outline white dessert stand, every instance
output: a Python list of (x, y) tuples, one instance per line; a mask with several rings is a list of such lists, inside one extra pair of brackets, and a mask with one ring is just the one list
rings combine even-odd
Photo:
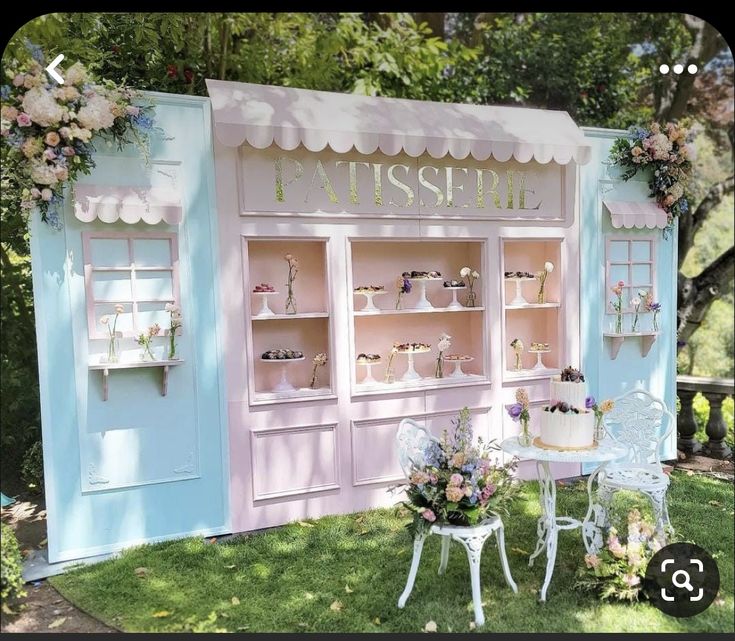
[(451, 359), (449, 360), (445, 358), (443, 359), (445, 363), (450, 363), (454, 365), (454, 370), (449, 376), (449, 378), (461, 378), (469, 375), (462, 371), (462, 363), (468, 363), (474, 360), (474, 358), (469, 356), (461, 359)]
[(275, 314), (270, 308), (268, 304), (268, 296), (278, 295), (278, 292), (252, 292), (255, 296), (260, 296), (261, 300), (261, 307), (259, 311), (255, 316), (258, 317), (274, 316)]
[(414, 305), (414, 309), (432, 309), (434, 307), (426, 297), (426, 285), (430, 282), (443, 282), (443, 278), (409, 278), (408, 280), (413, 283), (418, 283), (419, 287), (419, 293), (420, 293), (418, 302)]
[(365, 361), (357, 361), (359, 365), (363, 365), (366, 370), (365, 376), (362, 381), (363, 384), (376, 384), (377, 382), (372, 375), (372, 366), (378, 364), (382, 363), (382, 360), (378, 360), (376, 361), (367, 362)]
[(423, 350), (399, 351), (397, 353), (407, 355), (407, 369), (400, 381), (409, 382), (423, 379), (414, 368), (414, 355), (416, 354), (427, 353), (431, 351), (430, 349), (421, 349)]
[(544, 350), (534, 350), (530, 349), (529, 352), (537, 355), (537, 362), (532, 369), (535, 370), (544, 370), (548, 368), (543, 364), (542, 359), (543, 354), (551, 353), (552, 349)]
[(287, 374), (287, 366), (296, 362), (304, 361), (306, 357), (286, 359), (266, 359), (261, 357), (261, 363), (279, 364), (281, 366), (280, 375), (281, 376), (279, 382), (274, 387), (272, 391), (277, 392), (282, 392), (295, 391), (296, 388), (289, 382)]
[[(561, 451), (541, 448), (534, 445), (524, 447), (519, 444), (517, 436), (503, 440), (500, 447), (506, 453), (521, 459), (531, 459), (536, 461), (542, 514), (537, 525), (538, 539), (536, 547), (529, 559), (529, 567), (533, 565), (535, 559), (545, 549), (547, 560), (545, 577), (540, 593), (540, 601), (546, 601), (547, 592), (553, 573), (555, 563), (559, 531), (580, 528), (587, 553), (597, 553), (603, 546), (603, 534), (602, 530), (605, 512), (602, 506), (594, 502), (593, 493), (593, 484), (608, 462), (626, 457), (628, 451), (627, 447), (619, 444), (608, 438), (604, 439), (595, 449)], [(598, 467), (590, 474), (587, 484), (588, 498), (588, 508), (585, 516), (581, 521), (572, 517), (556, 515), (556, 485), (549, 466), (550, 462), (587, 463), (597, 463)]]
[(506, 278), (505, 280), (515, 283), (515, 297), (510, 303), (510, 305), (516, 306), (520, 306), (529, 305), (528, 301), (524, 298), (521, 285), (523, 282), (527, 282), (536, 280), (535, 278), (523, 277), (524, 278), (514, 277), (512, 278)]
[(464, 309), (464, 306), (458, 301), (457, 296), (458, 291), (466, 289), (466, 286), (458, 286), (456, 287), (444, 287), (445, 291), (446, 290), (452, 291), (452, 299), (451, 303), (447, 307), (447, 309)]
[(373, 300), (374, 296), (378, 295), (387, 294), (388, 292), (384, 290), (374, 291), (375, 292), (354, 291), (354, 294), (364, 296), (367, 298), (365, 306), (359, 311), (366, 312), (375, 313), (379, 313), (381, 310), (375, 306)]

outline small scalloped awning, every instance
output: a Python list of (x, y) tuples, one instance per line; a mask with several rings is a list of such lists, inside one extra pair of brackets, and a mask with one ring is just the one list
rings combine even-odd
[(658, 228), (663, 229), (667, 227), (668, 219), (666, 211), (662, 208), (654, 201), (635, 202), (633, 201), (603, 201), (603, 203), (610, 213), (612, 226), (615, 228)]
[(96, 219), (106, 223), (113, 223), (119, 220), (132, 225), (141, 221), (153, 225), (162, 221), (168, 224), (179, 224), (182, 218), (182, 206), (178, 194), (172, 190), (158, 187), (148, 187), (85, 185), (77, 184), (74, 189), (74, 213), (76, 218), (83, 222), (91, 222)]
[(536, 109), (447, 103), (366, 96), (206, 79), (206, 83), (212, 104), (216, 137), (224, 145), (236, 148), (246, 142), (259, 150), (275, 144), (285, 150), (293, 150), (301, 144), (310, 151), (317, 152), (329, 147), (337, 153), (345, 153), (353, 148), (364, 155), (379, 151), (391, 157), (403, 152), (414, 158), (426, 153), (437, 159), (448, 155), (460, 161), (470, 155), (480, 162), (492, 157), (501, 162), (514, 158), (523, 164), (530, 161), (585, 164), (590, 160), (591, 146), (567, 112)]

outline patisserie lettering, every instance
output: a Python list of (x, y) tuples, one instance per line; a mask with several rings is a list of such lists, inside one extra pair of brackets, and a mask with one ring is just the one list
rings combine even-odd
[[(304, 203), (326, 197), (333, 204), (360, 205), (365, 199), (372, 200), (376, 207), (386, 206), (404, 208), (414, 205), (417, 195), (411, 184), (418, 184), (420, 206), (428, 208), (457, 208), (538, 210), (543, 204), (529, 185), (529, 172), (514, 169), (500, 170), (461, 167), (422, 165), (417, 168), (410, 165), (338, 160), (332, 164), (317, 158), (313, 171), (306, 171), (302, 161), (280, 155), (274, 162), (275, 202), (282, 203), (288, 201), (293, 190), (288, 187), (308, 180), (308, 187), (303, 195)], [(384, 179), (399, 192), (385, 201), (383, 194)], [(365, 184), (372, 184), (372, 193), (360, 193), (366, 191)]]

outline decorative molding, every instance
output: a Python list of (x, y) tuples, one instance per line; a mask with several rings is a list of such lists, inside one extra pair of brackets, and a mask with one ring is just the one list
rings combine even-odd
[(89, 463), (88, 468), (88, 482), (90, 485), (109, 484), (109, 479), (105, 477), (98, 474), (96, 466), (94, 463)]
[(194, 452), (192, 449), (187, 456), (183, 465), (174, 468), (173, 471), (174, 474), (190, 474), (195, 472), (195, 467)]

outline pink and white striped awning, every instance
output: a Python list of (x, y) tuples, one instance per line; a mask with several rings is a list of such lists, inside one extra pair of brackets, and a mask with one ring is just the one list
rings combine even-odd
[(141, 221), (153, 225), (162, 221), (168, 224), (180, 224), (182, 217), (182, 205), (178, 194), (170, 189), (154, 187), (112, 186), (77, 184), (74, 189), (74, 213), (76, 218), (83, 222), (91, 222), (96, 219), (106, 223), (113, 223), (119, 220), (125, 223), (134, 224)]
[(654, 201), (650, 200), (641, 202), (633, 201), (603, 201), (604, 206), (606, 207), (610, 214), (612, 226), (615, 228), (658, 228), (662, 229), (666, 227), (668, 223), (667, 212)]

